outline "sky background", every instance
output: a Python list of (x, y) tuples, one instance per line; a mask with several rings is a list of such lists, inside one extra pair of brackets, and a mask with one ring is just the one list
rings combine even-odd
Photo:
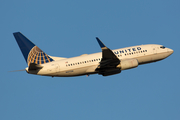
[[(148, 1), (144, 0), (92, 0), (88, 1), (84, 0), (1, 0), (0, 9), (0, 36), (1, 42), (0, 53), (1, 57), (0, 82), (0, 120), (180, 120), (180, 66), (179, 62), (180, 58), (179, 54), (180, 50), (180, 0), (152, 0)], [(95, 75), (75, 77), (53, 77), (55, 78), (27, 74), (26, 72), (7, 72), (9, 71), (23, 69), (27, 67), (26, 63), (12, 33), (20, 31), (46, 53), (53, 56), (66, 57), (68, 58), (85, 54), (100, 52), (101, 50), (95, 38), (99, 37), (108, 48), (114, 49), (143, 44), (160, 44), (165, 46), (174, 50), (174, 53), (169, 57), (161, 61), (149, 64), (139, 66), (134, 69), (123, 71), (120, 74), (104, 77), (100, 75)]]

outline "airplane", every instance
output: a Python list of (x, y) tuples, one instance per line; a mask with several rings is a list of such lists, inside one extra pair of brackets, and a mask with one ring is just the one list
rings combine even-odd
[(122, 72), (120, 71), (138, 67), (140, 65), (154, 62), (162, 60), (166, 58), (171, 55), (174, 51), (172, 49), (164, 47), (163, 45), (153, 44), (140, 45), (134, 46), (118, 49), (112, 50), (105, 46), (99, 38), (97, 36), (96, 38), (101, 48), (102, 52), (90, 54), (84, 54), (80, 56), (69, 58), (60, 57), (56, 57), (48, 55), (44, 52), (27, 38), (20, 32), (15, 32), (13, 34), (25, 59), (27, 63), (28, 67), (26, 68), (25, 69), (27, 73), (32, 74), (44, 76), (61, 77), (69, 77), (86, 75), (88, 76), (92, 74), (98, 74), (103, 76), (107, 76), (117, 74)]

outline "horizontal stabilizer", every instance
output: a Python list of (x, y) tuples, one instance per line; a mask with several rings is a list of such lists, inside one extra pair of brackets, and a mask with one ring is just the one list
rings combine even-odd
[(30, 63), (28, 70), (30, 71), (31, 70), (38, 70), (44, 67), (42, 66), (34, 63)]

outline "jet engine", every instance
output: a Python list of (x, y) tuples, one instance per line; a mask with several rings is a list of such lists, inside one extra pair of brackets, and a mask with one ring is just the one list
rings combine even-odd
[(121, 68), (119, 69), (124, 70), (134, 68), (138, 66), (138, 60), (136, 59), (122, 59), (120, 63), (117, 67), (117, 68)]

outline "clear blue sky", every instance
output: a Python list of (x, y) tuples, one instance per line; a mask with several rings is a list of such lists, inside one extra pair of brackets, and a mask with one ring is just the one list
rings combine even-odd
[[(122, 120), (180, 120), (180, 72), (179, 68), (180, 52), (180, 0), (152, 0), (148, 1), (142, 0), (126, 0), (122, 1), (118, 0), (93, 0), (89, 1), (81, 0), (45, 0), (2, 0), (0, 6), (0, 35), (1, 43), (0, 52), (1, 56), (0, 101), (0, 120)], [(174, 52), (171, 56), (164, 60), (154, 63), (139, 66), (135, 69), (123, 71), (121, 74), (105, 77), (98, 75), (65, 78), (63, 77), (55, 78), (31, 75), (24, 72), (9, 73), (8, 71), (15, 70), (24, 69), (27, 65), (13, 36), (12, 33), (18, 31), (22, 32), (25, 35), (39, 47), (49, 55), (65, 57), (72, 57), (87, 53), (88, 54), (102, 51), (94, 37), (99, 37), (108, 48), (114, 49), (136, 45), (147, 44), (161, 44), (174, 50)]]

